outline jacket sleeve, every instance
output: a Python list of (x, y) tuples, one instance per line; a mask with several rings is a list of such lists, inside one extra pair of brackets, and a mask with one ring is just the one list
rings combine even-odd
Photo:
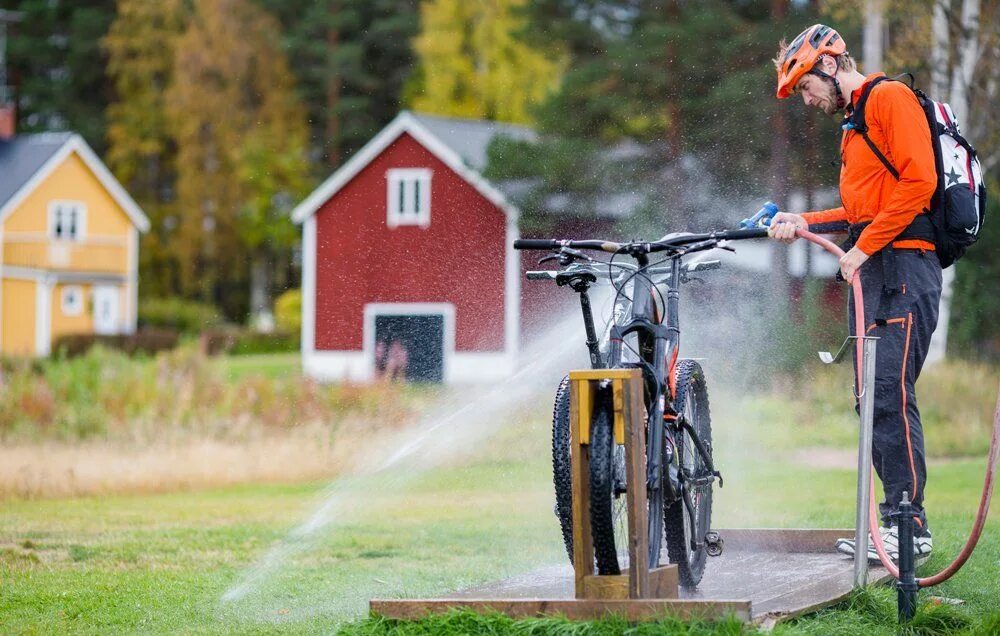
[(819, 224), (838, 223), (847, 221), (847, 214), (844, 206), (813, 212), (806, 212), (801, 215), (807, 222), (811, 226)]
[(898, 172), (899, 179), (881, 209), (875, 211), (874, 218), (861, 234), (857, 242), (858, 249), (868, 255), (873, 254), (893, 240), (921, 213), (928, 207), (937, 184), (937, 177), (929, 127), (925, 116), (916, 98), (907, 86), (896, 82), (885, 82), (872, 91), (866, 110), (866, 117), (870, 128), (874, 125), (882, 131), (885, 141), (880, 147)]

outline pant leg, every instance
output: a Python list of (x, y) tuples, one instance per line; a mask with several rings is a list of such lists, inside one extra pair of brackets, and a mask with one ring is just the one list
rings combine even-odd
[[(895, 291), (883, 289), (884, 258), (878, 253), (862, 267), (861, 279), (865, 302), (866, 335), (878, 337), (875, 378), (873, 442), (873, 464), (882, 482), (885, 498), (880, 506), (884, 522), (888, 522), (888, 515), (896, 511), (903, 492), (907, 492), (919, 514), (918, 522), (925, 527), (926, 521), (922, 506), (926, 481), (926, 468), (922, 429), (914, 386), (923, 364), (936, 323), (941, 286), (941, 271), (935, 254), (912, 250), (897, 250), (894, 255), (898, 279), (902, 289)], [(853, 300), (850, 311), (853, 333)]]

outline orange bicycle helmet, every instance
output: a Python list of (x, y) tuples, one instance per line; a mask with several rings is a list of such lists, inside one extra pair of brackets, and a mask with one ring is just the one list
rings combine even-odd
[[(777, 98), (782, 99), (789, 97), (802, 76), (812, 71), (822, 56), (829, 55), (836, 57), (846, 52), (846, 44), (837, 31), (830, 27), (820, 24), (816, 24), (806, 29), (794, 39), (784, 52), (777, 66), (778, 81), (777, 88)], [(826, 73), (816, 72), (823, 77), (829, 77)]]

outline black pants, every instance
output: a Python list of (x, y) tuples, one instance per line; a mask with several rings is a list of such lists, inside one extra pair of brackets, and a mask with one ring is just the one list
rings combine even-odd
[[(885, 498), (880, 505), (883, 522), (889, 524), (888, 515), (896, 511), (905, 490), (920, 514), (918, 523), (926, 529), (927, 523), (923, 508), (926, 474), (923, 434), (914, 386), (922, 368), (937, 321), (942, 285), (942, 273), (937, 256), (932, 252), (898, 248), (888, 260), (882, 252), (872, 256), (860, 269), (867, 335), (878, 336), (875, 380), (873, 443), (873, 460), (876, 471), (883, 484)], [(895, 263), (897, 289), (885, 284), (886, 278), (893, 279), (887, 261)], [(852, 290), (849, 302), (849, 324), (853, 336), (855, 322)]]

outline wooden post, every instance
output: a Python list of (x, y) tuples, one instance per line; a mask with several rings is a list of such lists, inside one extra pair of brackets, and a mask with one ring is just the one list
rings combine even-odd
[[(643, 384), (641, 369), (600, 369), (570, 372), (570, 389), (571, 466), (575, 587), (577, 599), (629, 599), (678, 598), (678, 578), (675, 565), (649, 569), (648, 505), (646, 487), (645, 411), (642, 398)], [(589, 461), (590, 423), (597, 386), (601, 381), (610, 381), (614, 413), (613, 423), (615, 443), (624, 444), (626, 466), (629, 570), (627, 575), (595, 575), (592, 531), (590, 522)]]

